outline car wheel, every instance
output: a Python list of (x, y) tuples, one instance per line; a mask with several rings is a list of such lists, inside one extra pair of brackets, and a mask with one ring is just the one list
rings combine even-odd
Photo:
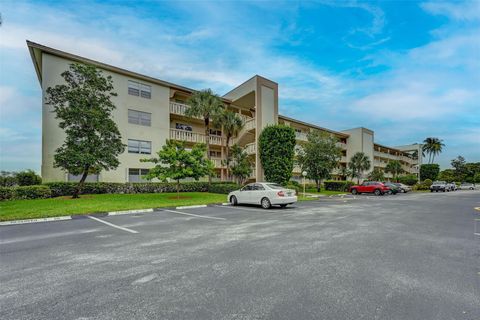
[(382, 194), (380, 189), (376, 189), (374, 192), (375, 195), (378, 196)]
[(394, 194), (392, 190), (390, 190), (386, 193), (389, 195), (390, 195)]
[(444, 190), (443, 188), (443, 192), (446, 192), (445, 188)]
[(230, 202), (232, 206), (236, 206), (238, 204), (236, 196), (231, 196), (230, 198)]
[(262, 197), (261, 204), (262, 208), (267, 209), (269, 209), (271, 207), (271, 203), (269, 199), (265, 197), (263, 199)]
[(358, 193), (357, 189), (352, 189), (351, 192), (353, 195), (359, 194)]
[(282, 208), (284, 208), (288, 205), (286, 204), (281, 204), (280, 207)]

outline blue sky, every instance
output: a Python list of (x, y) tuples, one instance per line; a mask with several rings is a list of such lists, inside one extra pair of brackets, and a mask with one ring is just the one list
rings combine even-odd
[(40, 169), (41, 155), (41, 92), (25, 43), (26, 39), (176, 83), (198, 89), (210, 87), (221, 95), (257, 73), (278, 82), (280, 87), (280, 113), (335, 130), (340, 130), (361, 126), (374, 130), (376, 142), (392, 146), (420, 142), (429, 135), (443, 139), (446, 146), (438, 161), (445, 169), (454, 157), (462, 154), (469, 162), (480, 161), (480, 1), (466, 2), (438, 2), (392, 1), (370, 2), (345, 1), (227, 2), (180, 1), (170, 2), (136, 1), (63, 2), (55, 1), (27, 2), (2, 0), (0, 5), (3, 21), (0, 32), (0, 170)]

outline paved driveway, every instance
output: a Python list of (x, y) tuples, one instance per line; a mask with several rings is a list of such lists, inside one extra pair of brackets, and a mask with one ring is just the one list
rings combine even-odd
[(404, 194), (380, 197), (364, 196), (326, 199), (301, 203), (292, 208), (265, 210), (254, 207), (214, 207), (106, 217), (97, 219), (83, 218), (69, 221), (0, 227), (0, 319), (357, 319), (480, 319), (480, 237), (474, 235), (474, 219), (480, 216), (473, 208), (480, 207), (480, 191), (460, 191), (445, 194)]

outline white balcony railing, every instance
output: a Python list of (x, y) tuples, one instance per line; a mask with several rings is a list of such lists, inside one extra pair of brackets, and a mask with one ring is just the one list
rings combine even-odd
[[(197, 143), (206, 143), (205, 135), (189, 131), (173, 129), (170, 129), (170, 139), (183, 141)], [(219, 136), (210, 135), (209, 140), (210, 138), (209, 143), (212, 145), (224, 145), (225, 140), (226, 139)]]
[(307, 141), (307, 134), (303, 132), (295, 132), (296, 139), (299, 140), (303, 141)]
[(245, 150), (248, 155), (251, 155), (256, 153), (256, 143), (254, 142), (255, 143), (250, 143), (245, 145)]

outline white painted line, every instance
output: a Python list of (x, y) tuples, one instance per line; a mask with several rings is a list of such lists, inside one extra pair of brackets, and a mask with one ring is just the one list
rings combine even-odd
[(480, 207), (475, 207), (474, 210), (480, 211)]
[(166, 211), (168, 212), (175, 213), (183, 215), (191, 216), (201, 218), (210, 219), (221, 220), (225, 220), (227, 219), (216, 217), (212, 217), (199, 215), (188, 213), (172, 210), (164, 209), (161, 211)]
[(137, 231), (123, 227), (119, 226), (116, 225), (100, 219), (92, 216), (86, 216), (89, 218), (105, 224), (110, 226), (127, 232), (134, 233), (134, 234), (138, 233)]
[(35, 223), (46, 222), (59, 221), (72, 220), (71, 216), (61, 216), (59, 217), (43, 218), (31, 219), (17, 220), (0, 222), (0, 225), (9, 225), (26, 224)]
[(185, 209), (200, 208), (204, 208), (208, 206), (206, 205), (192, 205), (190, 206), (181, 206), (174, 208), (177, 210)]
[(223, 206), (227, 206), (232, 205), (228, 202), (220, 204)]
[(109, 216), (122, 215), (138, 213), (152, 212), (155, 210), (152, 208), (148, 208), (150, 209), (140, 209), (134, 210), (118, 211), (108, 212), (108, 214)]

